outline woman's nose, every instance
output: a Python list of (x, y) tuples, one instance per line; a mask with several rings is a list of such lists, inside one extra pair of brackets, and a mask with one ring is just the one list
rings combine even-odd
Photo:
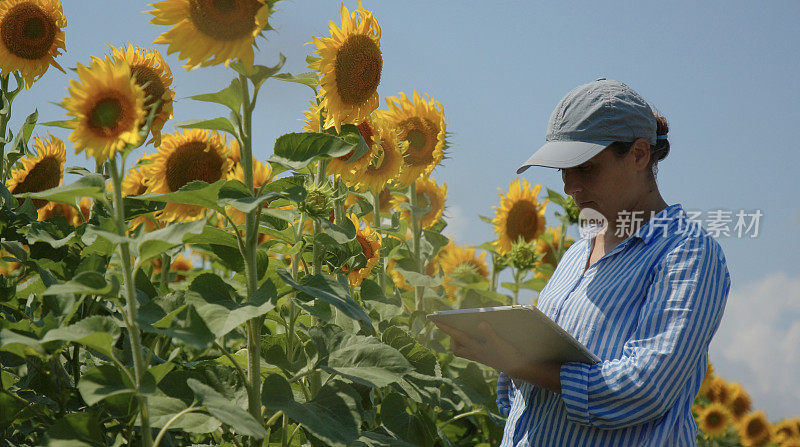
[(566, 169), (562, 169), (562, 179), (564, 183), (564, 191), (566, 195), (574, 196), (582, 191), (582, 186), (576, 179), (574, 174), (570, 170)]

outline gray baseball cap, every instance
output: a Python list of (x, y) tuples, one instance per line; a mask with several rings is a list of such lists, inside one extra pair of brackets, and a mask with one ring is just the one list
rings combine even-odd
[(628, 86), (619, 81), (601, 78), (593, 82), (576, 87), (562, 98), (550, 116), (546, 136), (546, 143), (541, 147), (516, 171), (518, 175), (531, 166), (542, 166), (556, 168), (567, 168), (579, 165), (589, 160), (615, 141), (631, 142), (643, 137), (653, 146), (657, 141), (657, 122), (652, 110), (645, 100)]

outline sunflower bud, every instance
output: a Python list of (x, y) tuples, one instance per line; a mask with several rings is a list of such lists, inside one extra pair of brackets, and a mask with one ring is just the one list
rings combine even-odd
[(541, 256), (536, 254), (536, 246), (533, 244), (525, 241), (521, 237), (517, 242), (513, 243), (510, 251), (508, 255), (508, 263), (515, 268), (522, 270), (528, 270), (533, 268)]
[(570, 195), (566, 201), (565, 207), (566, 214), (568, 218), (570, 223), (577, 223), (579, 220), (579, 216), (580, 210), (579, 208)]
[(328, 218), (334, 207), (334, 190), (327, 181), (320, 185), (311, 180), (306, 182), (305, 186), (307, 193), (306, 198), (299, 206), (300, 210), (313, 218)]

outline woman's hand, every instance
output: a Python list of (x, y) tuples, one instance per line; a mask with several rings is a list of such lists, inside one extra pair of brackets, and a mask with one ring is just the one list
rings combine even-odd
[(481, 335), (481, 339), (474, 338), (465, 332), (443, 323), (435, 323), (439, 329), (451, 336), (451, 348), (455, 356), (466, 358), (484, 364), (504, 373), (517, 380), (523, 380), (551, 390), (557, 393), (561, 393), (560, 374), (560, 363), (551, 363), (529, 364), (523, 360), (523, 355), (510, 343), (496, 334), (489, 324), (482, 321), (478, 326), (478, 330)]

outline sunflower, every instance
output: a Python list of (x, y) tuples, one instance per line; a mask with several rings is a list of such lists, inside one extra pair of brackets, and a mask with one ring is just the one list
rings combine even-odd
[(316, 133), (320, 131), (319, 125), (320, 119), (320, 115), (323, 109), (320, 105), (313, 101), (309, 101), (310, 105), (309, 109), (303, 111), (304, 117), (306, 117), (302, 120), (304, 124), (301, 128), (303, 131)]
[[(421, 178), (416, 181), (417, 207), (423, 209), (429, 209), (422, 217), (422, 228), (429, 228), (435, 224), (441, 217), (444, 211), (447, 192), (447, 186), (444, 182), (440, 188), (432, 178)], [(410, 210), (407, 207), (400, 205), (409, 201), (407, 197), (403, 195), (398, 195), (393, 198), (393, 204), (402, 214), (402, 218), (409, 222), (411, 218)]]
[[(271, 180), (271, 167), (267, 164), (262, 163), (258, 160), (253, 160), (253, 180), (254, 192), (257, 192), (260, 187)], [(226, 208), (227, 214), (236, 225), (245, 225), (246, 213), (230, 206)], [(241, 164), (235, 164), (233, 170), (228, 173), (227, 180), (237, 180), (244, 184), (244, 171)], [(266, 203), (264, 207), (269, 206)]]
[[(390, 212), (392, 205), (391, 203), (392, 199), (392, 192), (388, 187), (384, 187), (379, 194), (379, 199), (380, 213), (386, 213)], [(360, 197), (354, 194), (348, 194), (345, 200), (345, 209), (348, 209), (358, 203)], [(372, 212), (365, 214), (364, 219), (369, 222), (373, 221), (373, 217)], [(371, 206), (372, 202), (371, 197), (367, 196), (365, 199)]]
[(708, 436), (712, 438), (724, 437), (728, 427), (733, 421), (733, 416), (727, 407), (719, 403), (713, 403), (700, 410), (697, 420), (699, 428)]
[(718, 402), (726, 405), (730, 405), (731, 395), (731, 391), (725, 379), (721, 377), (715, 377), (711, 379), (707, 393), (707, 397), (713, 402)]
[(65, 34), (63, 29), (68, 24), (62, 10), (62, 6), (60, 0), (0, 0), (0, 74), (6, 75), (18, 70), (25, 81), (26, 88), (30, 88), (32, 84), (42, 76), (51, 65), (62, 71), (65, 70), (54, 60), (65, 48)]
[(239, 144), (238, 140), (235, 139), (231, 141), (229, 156), (229, 158), (232, 162), (232, 171), (241, 161), (241, 148)]
[(481, 252), (476, 257), (476, 250), (472, 248), (467, 248), (455, 245), (451, 240), (443, 250), (440, 259), (440, 264), (445, 277), (443, 284), (448, 298), (452, 301), (456, 301), (456, 296), (457, 286), (450, 284), (451, 278), (470, 273), (478, 275), (484, 279), (488, 279), (488, 268), (485, 260), (486, 252)]
[(166, 121), (172, 117), (174, 92), (170, 87), (172, 83), (172, 74), (170, 68), (157, 50), (138, 47), (134, 48), (130, 43), (127, 48), (112, 48), (112, 56), (117, 64), (124, 63), (128, 65), (137, 85), (144, 90), (145, 98), (144, 108), (149, 112), (151, 107), (159, 100), (161, 100), (150, 128), (154, 145), (159, 147), (161, 140), (161, 131)]
[(781, 443), (779, 447), (800, 447), (800, 437), (795, 437), (797, 438), (788, 438)]
[[(393, 268), (396, 264), (396, 259), (390, 259), (387, 263), (386, 272), (392, 279), (396, 287), (400, 289), (409, 290), (413, 288), (407, 284), (405, 278), (401, 273)], [(426, 266), (426, 274), (431, 277), (437, 275), (441, 269), (440, 259), (443, 255), (445, 251), (443, 248), (439, 253), (430, 260)]]
[(794, 419), (784, 419), (776, 424), (774, 426), (775, 442), (784, 443), (791, 439), (800, 439), (800, 428), (797, 424), (796, 418)]
[(91, 199), (84, 197), (79, 204), (79, 211), (72, 206), (65, 204), (53, 202), (49, 202), (43, 207), (38, 210), (38, 220), (43, 221), (58, 216), (63, 216), (69, 224), (76, 227), (89, 219), (91, 210)]
[(318, 96), (322, 108), (327, 112), (325, 128), (334, 126), (339, 133), (342, 123), (362, 123), (378, 106), (377, 88), (380, 82), (383, 62), (380, 46), (381, 28), (371, 12), (364, 9), (359, 0), (359, 8), (351, 13), (342, 3), (340, 9), (342, 28), (331, 22), (329, 27), (331, 38), (312, 37), (312, 41), (316, 46), (316, 52), (320, 58), (309, 64), (309, 68), (317, 70), (321, 76)]
[(757, 411), (746, 414), (739, 422), (738, 427), (740, 441), (743, 446), (765, 446), (771, 439), (771, 428), (764, 411)]
[[(330, 174), (339, 175), (350, 186), (357, 183), (362, 174), (370, 164), (375, 165), (377, 153), (383, 154), (383, 140), (376, 138), (378, 132), (372, 119), (368, 119), (361, 123), (357, 127), (369, 150), (356, 159), (350, 160), (354, 155), (355, 149), (344, 155), (331, 158), (327, 166), (327, 170)], [(377, 163), (382, 164), (382, 155)]]
[(160, 35), (153, 43), (169, 45), (167, 54), (179, 53), (179, 60), (187, 59), (186, 70), (199, 66), (217, 65), (238, 58), (248, 69), (252, 68), (254, 60), (253, 48), (256, 37), (264, 30), (269, 28), (268, 20), (274, 0), (164, 0), (151, 5), (156, 9), (148, 12), (154, 16), (150, 23), (161, 25), (174, 25), (170, 30)]
[[(194, 129), (182, 132), (166, 135), (158, 152), (150, 156), (152, 163), (144, 165), (141, 169), (146, 180), (148, 193), (169, 193), (177, 191), (182, 187), (193, 181), (215, 182), (226, 177), (232, 164), (228, 156), (228, 150), (225, 137), (214, 131), (210, 133), (206, 130)], [(158, 217), (166, 221), (185, 220), (197, 220), (203, 217), (205, 210), (202, 206), (173, 203), (168, 203)]]
[(349, 272), (348, 277), (349, 282), (352, 287), (356, 287), (360, 286), (364, 278), (366, 278), (377, 264), (379, 259), (379, 253), (382, 242), (380, 234), (374, 231), (367, 223), (362, 230), (359, 219), (354, 214), (350, 214), (348, 217), (356, 228), (356, 239), (361, 246), (362, 252), (366, 259), (366, 266)]
[(510, 250), (513, 242), (520, 238), (528, 242), (538, 237), (544, 232), (545, 222), (544, 215), (548, 199), (541, 203), (536, 200), (541, 188), (541, 184), (532, 187), (524, 178), (521, 184), (519, 178), (512, 181), (506, 194), (500, 193), (500, 207), (495, 207), (496, 213), (493, 223), (495, 227), (494, 231), (498, 236), (497, 245), (499, 253), (504, 254)]
[(76, 153), (86, 149), (87, 154), (92, 156), (100, 163), (112, 157), (127, 144), (137, 144), (139, 140), (139, 128), (144, 121), (146, 113), (144, 92), (135, 82), (131, 76), (131, 71), (127, 64), (115, 64), (112, 60), (95, 58), (89, 68), (79, 63), (77, 70), (81, 82), (70, 80), (69, 95), (61, 103), (67, 110), (67, 114), (77, 118), (69, 123), (74, 129), (68, 138), (76, 145)]
[[(134, 167), (128, 171), (122, 181), (122, 196), (133, 196), (145, 194), (147, 191), (147, 186), (144, 175), (139, 167)], [(130, 220), (128, 226), (130, 230), (134, 230), (139, 226), (143, 224), (146, 232), (152, 231), (164, 226), (155, 218), (154, 213), (150, 213), (137, 216)], [(147, 159), (152, 156), (143, 156), (142, 160)]]
[(752, 402), (750, 396), (739, 383), (733, 383), (729, 385), (730, 397), (728, 404), (728, 406), (732, 414), (736, 421), (740, 420), (745, 414), (751, 411)]
[[(386, 189), (388, 183), (397, 178), (402, 165), (402, 161), (397, 134), (383, 123), (379, 123), (375, 128), (375, 133), (371, 134), (367, 142), (371, 149), (359, 160), (349, 164), (355, 164), (364, 161), (363, 169), (356, 166), (352, 168), (350, 176), (342, 176), (348, 186), (354, 186), (360, 191), (369, 191), (378, 192)], [(362, 129), (362, 135), (366, 132)]]
[[(555, 255), (557, 251), (560, 251), (560, 242), (563, 230), (561, 226), (557, 227), (549, 227), (545, 233), (536, 240), (536, 253), (544, 255), (543, 256), (541, 263), (546, 263), (555, 267), (558, 261)], [(568, 248), (574, 241), (572, 238), (566, 237), (564, 241), (564, 249)]]
[[(66, 153), (63, 141), (51, 134), (48, 141), (35, 136), (34, 143), (37, 155), (33, 157), (26, 157), (21, 160), (22, 168), (11, 172), (7, 185), (8, 190), (13, 194), (18, 194), (32, 192), (39, 192), (56, 187), (60, 184), (63, 178), (64, 166)], [(39, 210), (47, 204), (47, 200), (34, 199), (33, 204)]]
[(409, 185), (421, 176), (430, 174), (434, 167), (440, 163), (447, 147), (446, 138), (446, 126), (444, 118), (444, 112), (441, 104), (429, 96), (427, 100), (423, 99), (415, 90), (413, 96), (413, 102), (402, 92), (399, 97), (390, 97), (386, 99), (389, 110), (381, 112), (381, 116), (387, 119), (392, 127), (398, 131), (400, 141), (405, 143), (406, 147), (403, 153), (403, 164), (399, 182), (404, 185)]
[[(170, 264), (170, 272), (176, 274), (172, 281), (177, 282), (184, 281), (187, 277), (180, 273), (190, 272), (194, 267), (192, 261), (184, 256), (183, 254), (179, 254)], [(162, 261), (160, 256), (151, 261), (154, 273), (160, 273), (162, 269)]]

